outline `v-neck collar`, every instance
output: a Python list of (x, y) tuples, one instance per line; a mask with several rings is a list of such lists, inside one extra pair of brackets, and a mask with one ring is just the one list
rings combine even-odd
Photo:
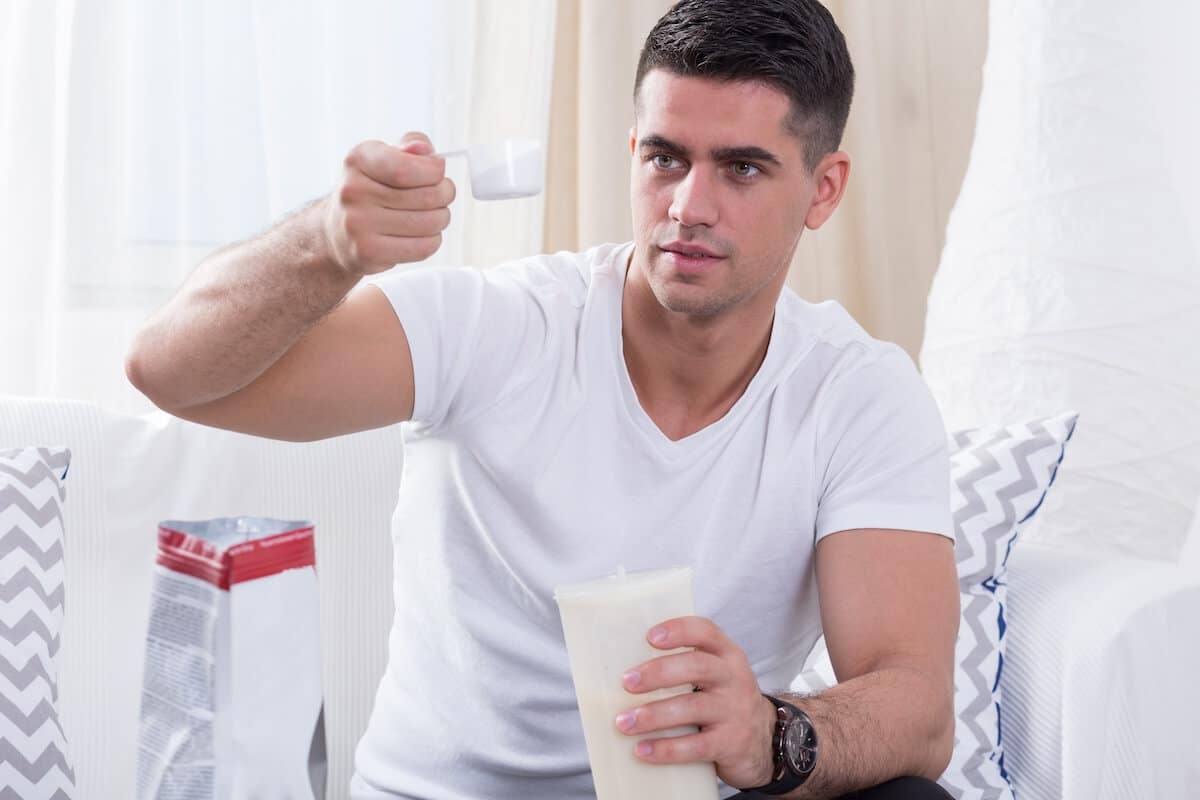
[(649, 448), (665, 461), (673, 462), (692, 457), (715, 441), (720, 441), (729, 428), (737, 425), (776, 373), (780, 355), (780, 316), (777, 302), (765, 356), (746, 388), (724, 415), (697, 431), (678, 440), (672, 440), (662, 431), (642, 406), (632, 382), (624, 355), (622, 331), (623, 327), (623, 295), (634, 247), (632, 242), (616, 252), (613, 262), (612, 278), (616, 285), (609, 297), (612, 306), (610, 310), (610, 343), (624, 408), (631, 422), (638, 430)]

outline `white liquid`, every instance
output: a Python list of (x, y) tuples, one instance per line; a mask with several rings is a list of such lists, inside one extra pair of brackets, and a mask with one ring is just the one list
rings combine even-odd
[(718, 793), (715, 769), (711, 763), (659, 765), (643, 762), (633, 752), (640, 739), (682, 735), (696, 730), (692, 728), (629, 736), (617, 729), (614, 721), (619, 712), (691, 690), (689, 685), (635, 696), (622, 690), (622, 675), (629, 669), (654, 658), (674, 652), (655, 649), (645, 639), (650, 628), (669, 619), (694, 614), (690, 568), (629, 573), (558, 588), (556, 592), (598, 800), (716, 800)]
[(695, 726), (676, 728), (651, 734), (625, 735), (615, 727), (615, 717), (622, 711), (665, 697), (689, 691), (685, 688), (680, 690), (659, 692), (638, 696), (620, 691), (603, 696), (589, 691), (580, 701), (580, 710), (584, 721), (585, 737), (598, 800), (618, 799), (625, 800), (693, 800), (717, 797), (715, 770), (711, 762), (676, 765), (651, 764), (640, 759), (634, 753), (635, 744), (643, 739), (662, 738), (687, 735), (699, 731)]

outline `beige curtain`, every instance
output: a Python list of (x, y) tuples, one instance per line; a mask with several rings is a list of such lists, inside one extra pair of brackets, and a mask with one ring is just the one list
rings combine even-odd
[(582, 248), (606, 241), (625, 241), (631, 238), (628, 140), (632, 119), (632, 91), (637, 59), (645, 36), (672, 3), (667, 0), (558, 0), (548, 153), (544, 240), (547, 251)]
[[(791, 268), (789, 284), (808, 300), (837, 299), (876, 337), (897, 342), (916, 358), (922, 339), (926, 298), (942, 247), (946, 222), (965, 170), (972, 137), (986, 42), (987, 0), (908, 0), (889, 4), (864, 0), (825, 0), (847, 38), (857, 73), (856, 95), (843, 145), (853, 160), (851, 180), (839, 211), (821, 230), (804, 234)], [(632, 117), (631, 87), (643, 37), (671, 4), (665, 0), (559, 0), (554, 62), (544, 243), (548, 250), (581, 248), (603, 241), (622, 241), (631, 237), (627, 139)]]

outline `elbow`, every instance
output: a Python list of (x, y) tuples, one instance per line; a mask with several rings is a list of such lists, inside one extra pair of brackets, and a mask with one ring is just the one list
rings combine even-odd
[(903, 769), (905, 774), (937, 781), (950, 765), (954, 748), (956, 721), (954, 698), (953, 670), (942, 674), (940, 670), (925, 669), (918, 672), (919, 676), (910, 689), (912, 703), (909, 707), (913, 724), (913, 745), (908, 751), (908, 759)]
[(937, 781), (944, 773), (948, 767), (952, 758), (954, 739), (954, 727), (952, 719), (944, 734), (939, 736), (931, 743), (930, 758), (930, 767), (926, 774), (930, 780)]
[(139, 340), (135, 339), (125, 354), (124, 363), (125, 376), (131, 385), (144, 395), (153, 400), (148, 389), (146, 378), (145, 357), (139, 345)]
[(955, 741), (956, 718), (954, 702), (954, 688), (953, 665), (940, 669), (926, 666), (909, 671), (912, 682), (905, 686), (911, 723), (911, 745), (906, 751), (901, 774), (937, 781), (950, 765)]
[(921, 772), (922, 776), (934, 781), (938, 780), (949, 766), (952, 756), (955, 737), (955, 718), (952, 695), (945, 703), (939, 705), (939, 709), (933, 722), (933, 728), (929, 737), (925, 768)]
[(154, 382), (150, 355), (144, 341), (144, 334), (139, 334), (131, 344), (125, 355), (124, 364), (125, 375), (129, 383), (146, 397), (158, 408), (170, 412), (172, 408)]

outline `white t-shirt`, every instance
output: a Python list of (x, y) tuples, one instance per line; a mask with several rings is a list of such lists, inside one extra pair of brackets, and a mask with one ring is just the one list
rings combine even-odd
[(937, 408), (909, 356), (897, 346), (871, 339), (837, 303), (808, 304), (786, 288), (778, 301), (767, 355), (745, 392), (722, 419), (679, 441), (668, 440), (641, 407), (627, 373), (621, 341), (621, 296), (632, 243), (529, 258), (490, 270), (438, 269), (398, 270), (370, 279), (392, 302), (409, 340), (415, 376), (414, 421), (405, 425), (406, 458), (393, 525), (396, 612), (388, 662), (366, 734), (357, 749), (353, 797), (515, 800), (595, 797), (553, 589), (616, 571), (692, 566), (697, 613), (711, 618), (744, 649), (764, 691), (786, 689), (821, 632), (813, 559), (815, 542), (831, 532), (859, 528), (896, 528), (952, 535), (946, 437)]

